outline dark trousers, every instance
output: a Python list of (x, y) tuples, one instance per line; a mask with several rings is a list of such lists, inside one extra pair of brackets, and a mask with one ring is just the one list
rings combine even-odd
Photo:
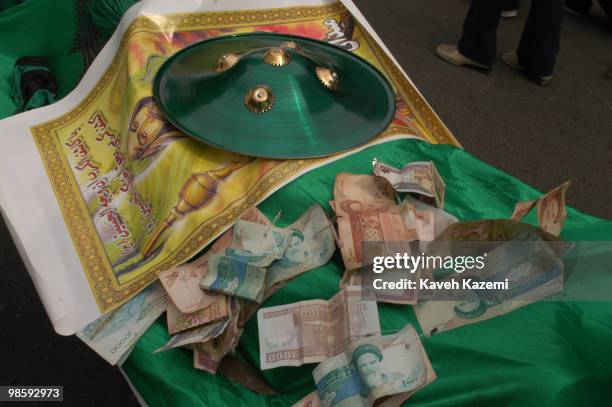
[[(551, 75), (554, 70), (556, 56), (559, 50), (562, 14), (563, 10), (563, 0), (532, 0), (526, 24), (517, 51), (519, 62), (530, 74), (541, 77)], [(492, 65), (497, 54), (496, 43), (496, 34), (503, 2), (499, 0), (472, 0), (469, 11), (464, 22), (463, 34), (458, 46), (459, 52), (469, 58), (486, 65)]]
[(518, 10), (520, 7), (520, 0), (501, 0), (501, 10), (504, 11), (511, 11)]
[[(593, 0), (565, 0), (565, 5), (571, 9), (579, 13), (584, 14), (588, 13), (593, 4)], [(608, 17), (612, 19), (612, 0), (599, 0), (600, 5), (607, 15)]]

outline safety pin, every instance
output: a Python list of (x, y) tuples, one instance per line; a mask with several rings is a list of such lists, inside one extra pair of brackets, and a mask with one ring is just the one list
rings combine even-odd
[(279, 210), (269, 225), (264, 233), (264, 237), (267, 237), (267, 235), (270, 230), (274, 225), (280, 218), (282, 215), (282, 210)]
[(336, 244), (339, 248), (343, 248), (343, 242), (340, 240), (336, 230), (334, 226), (335, 223), (337, 223), (336, 217), (335, 215), (329, 223), (324, 227), (320, 230), (313, 234), (312, 237), (314, 238), (326, 229), (330, 228), (333, 238)]
[(334, 213), (334, 215), (324, 227), (313, 234), (312, 237), (315, 238), (323, 231), (331, 226), (336, 223), (337, 223), (337, 217)]

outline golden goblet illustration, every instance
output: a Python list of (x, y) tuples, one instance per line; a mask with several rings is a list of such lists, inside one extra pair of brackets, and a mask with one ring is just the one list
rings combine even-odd
[(228, 165), (202, 173), (193, 174), (184, 184), (179, 193), (179, 199), (177, 203), (158, 227), (144, 247), (142, 253), (144, 257), (148, 257), (158, 245), (161, 237), (177, 220), (181, 219), (188, 214), (205, 207), (217, 193), (220, 183), (228, 177), (234, 172), (245, 166), (255, 159), (251, 157), (241, 157), (240, 159), (233, 161)]

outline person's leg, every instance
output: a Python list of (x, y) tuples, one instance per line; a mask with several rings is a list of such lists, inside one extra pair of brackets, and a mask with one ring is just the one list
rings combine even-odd
[(496, 0), (472, 0), (469, 11), (464, 21), (463, 34), (458, 46), (458, 51), (463, 55), (481, 64), (488, 66), (492, 65), (496, 56), (496, 33), (500, 16), (500, 3)]
[(555, 65), (555, 59), (560, 47), (560, 37), (563, 6), (563, 0), (532, 0), (528, 17), (517, 52), (518, 60), (521, 66), (531, 75), (542, 78), (552, 75)]
[(520, 7), (520, 1), (518, 0), (502, 0), (501, 3), (501, 10), (504, 11), (514, 11), (519, 9)]
[(565, 0), (564, 3), (565, 9), (571, 13), (574, 14), (583, 16), (588, 14), (592, 6), (593, 0)]

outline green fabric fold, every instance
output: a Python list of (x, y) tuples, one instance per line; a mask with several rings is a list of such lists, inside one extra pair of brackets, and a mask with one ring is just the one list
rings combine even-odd
[(124, 13), (134, 4), (139, 0), (94, 0), (89, 2), (88, 7), (92, 22), (106, 39), (110, 38)]
[(1, 12), (8, 9), (14, 7), (24, 1), (22, 0), (0, 0), (0, 12)]
[[(46, 66), (36, 65), (27, 65), (22, 63), (23, 58), (16, 63), (14, 70), (12, 93), (13, 99), (18, 108), (18, 112), (26, 111), (35, 108), (41, 107), (52, 103), (56, 101), (56, 86), (54, 77), (51, 71)], [(29, 96), (23, 93), (26, 88), (31, 88), (24, 93), (28, 93), (33, 88), (38, 88)]]

